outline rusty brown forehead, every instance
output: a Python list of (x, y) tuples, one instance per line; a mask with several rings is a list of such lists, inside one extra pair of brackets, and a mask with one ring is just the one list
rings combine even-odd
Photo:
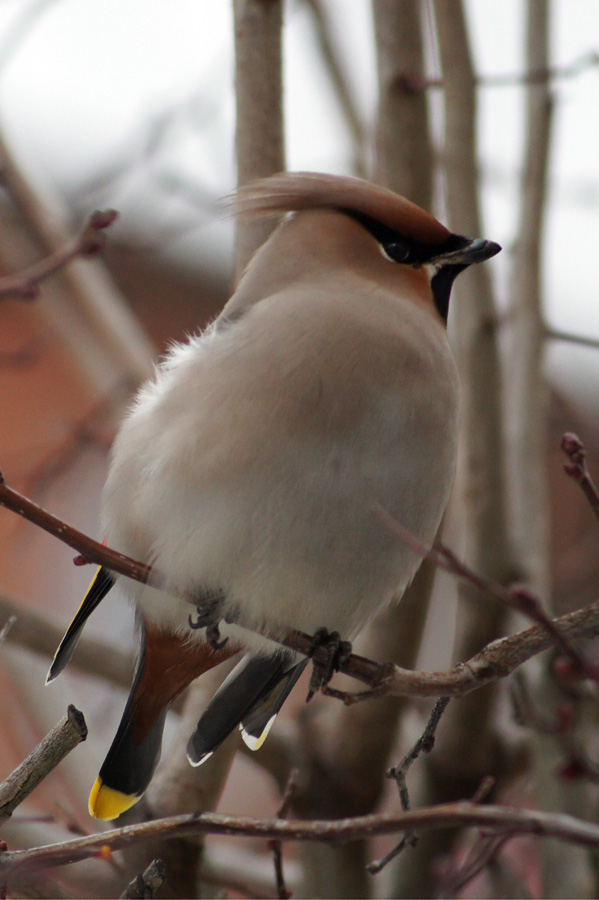
[(443, 243), (450, 235), (450, 231), (431, 215), (410, 201), (386, 188), (353, 177), (301, 172), (297, 173), (285, 173), (257, 181), (243, 187), (231, 198), (235, 212), (239, 215), (267, 216), (303, 209), (328, 207), (351, 210), (372, 217), (404, 237), (433, 246)]

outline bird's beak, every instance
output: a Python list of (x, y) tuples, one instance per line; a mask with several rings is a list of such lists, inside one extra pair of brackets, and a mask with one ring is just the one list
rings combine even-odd
[(500, 245), (492, 241), (477, 238), (471, 240), (468, 244), (456, 250), (452, 251), (436, 256), (434, 260), (435, 264), (468, 266), (469, 265), (482, 262), (498, 254), (502, 249)]

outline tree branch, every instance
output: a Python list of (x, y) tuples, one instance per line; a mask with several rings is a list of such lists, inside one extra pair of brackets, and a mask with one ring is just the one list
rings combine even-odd
[(479, 574), (460, 560), (452, 550), (437, 540), (430, 551), (426, 546), (416, 539), (396, 520), (377, 504), (374, 508), (374, 514), (400, 540), (421, 556), (453, 575), (466, 581), (475, 587), (496, 599), (505, 606), (515, 609), (541, 625), (579, 669), (585, 670), (586, 662), (568, 638), (564, 636), (545, 612), (541, 601), (523, 585), (517, 584), (507, 587)]
[[(0, 505), (18, 514), (57, 538), (82, 555), (83, 561), (105, 566), (115, 573), (124, 575), (142, 583), (150, 583), (151, 567), (137, 562), (104, 546), (66, 523), (7, 485), (0, 471)], [(159, 586), (158, 574), (154, 572), (151, 581), (152, 585)]]
[[(590, 51), (567, 65), (535, 68), (520, 73), (483, 76), (477, 76), (474, 81), (477, 86), (489, 88), (547, 84), (551, 82), (576, 77), (591, 68), (599, 68), (599, 54), (595, 51)], [(410, 72), (405, 74), (405, 88), (413, 92), (420, 92), (433, 88), (445, 88), (445, 82), (443, 78), (432, 78), (426, 77), (417, 72)]]
[(24, 865), (30, 870), (71, 864), (93, 856), (110, 857), (110, 853), (147, 840), (180, 838), (191, 835), (212, 834), (289, 841), (312, 841), (335, 844), (416, 829), (420, 831), (461, 827), (476, 827), (523, 835), (530, 834), (540, 837), (553, 837), (584, 846), (599, 847), (599, 825), (565, 814), (497, 805), (481, 805), (467, 800), (411, 810), (407, 812), (350, 817), (339, 820), (298, 820), (266, 819), (210, 813), (176, 816), (118, 828), (52, 845), (24, 850), (6, 851), (0, 854), (0, 880), (4, 881)]
[(105, 246), (106, 241), (105, 230), (117, 219), (117, 213), (113, 210), (93, 212), (85, 227), (79, 235), (44, 259), (26, 269), (21, 273), (0, 278), (0, 298), (14, 296), (27, 300), (35, 299), (39, 292), (39, 283), (55, 273), (75, 258), (79, 256), (88, 256), (96, 254)]
[[(233, 0), (235, 51), (236, 145), (238, 186), (243, 185), (256, 178), (268, 176), (285, 170), (284, 131), (282, 93), (282, 38), (283, 0)], [(235, 255), (235, 281), (239, 280), (249, 260), (274, 229), (276, 222), (268, 219), (237, 221)]]
[(543, 331), (545, 339), (565, 342), (595, 349), (599, 349), (599, 339), (551, 328), (545, 325)]
[(599, 520), (599, 493), (589, 472), (586, 462), (586, 450), (583, 443), (576, 434), (567, 432), (562, 436), (561, 448), (570, 460), (569, 464), (564, 465), (564, 472), (580, 486), (596, 516)]
[(87, 727), (82, 713), (73, 706), (69, 705), (67, 715), (44, 738), (29, 756), (0, 785), (0, 823), (10, 817), (12, 813), (35, 788), (62, 760), (70, 751), (87, 737)]
[(120, 900), (148, 900), (148, 898), (154, 898), (156, 893), (163, 885), (167, 879), (167, 873), (165, 863), (160, 859), (154, 859), (147, 867), (143, 873), (137, 875), (128, 885), (125, 891), (121, 896)]

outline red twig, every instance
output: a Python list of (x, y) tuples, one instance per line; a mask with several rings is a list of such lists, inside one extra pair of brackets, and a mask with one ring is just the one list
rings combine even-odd
[(430, 549), (412, 535), (380, 505), (376, 504), (373, 508), (374, 515), (400, 540), (420, 556), (453, 575), (468, 581), (482, 591), (486, 592), (504, 604), (522, 613), (543, 627), (554, 641), (573, 662), (580, 673), (595, 678), (597, 674), (590, 669), (582, 656), (572, 643), (560, 630), (545, 612), (539, 599), (524, 585), (515, 584), (507, 588), (475, 572), (459, 559), (453, 551), (438, 540)]
[(79, 235), (45, 258), (34, 264), (20, 273), (0, 278), (0, 297), (14, 296), (27, 300), (34, 299), (39, 294), (39, 283), (62, 268), (76, 257), (93, 255), (101, 250), (106, 243), (105, 230), (117, 219), (117, 212), (113, 210), (106, 210), (93, 212), (84, 229)]
[[(7, 485), (0, 471), (0, 505), (26, 519), (57, 538), (82, 555), (87, 562), (105, 566), (112, 571), (147, 584), (150, 579), (151, 567), (140, 563), (110, 549), (77, 530)], [(152, 576), (152, 584), (156, 585), (159, 581), (155, 572)]]
[(562, 437), (561, 448), (571, 461), (564, 466), (564, 470), (581, 488), (588, 500), (595, 515), (599, 520), (599, 493), (588, 470), (586, 462), (586, 450), (583, 443), (576, 434), (567, 432)]

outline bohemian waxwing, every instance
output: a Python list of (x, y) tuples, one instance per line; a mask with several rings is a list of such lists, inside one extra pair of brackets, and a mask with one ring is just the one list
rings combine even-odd
[[(249, 651), (223, 684), (201, 718), (187, 748), (191, 764), (200, 764), (239, 723), (247, 743), (257, 749), (307, 660), (256, 634), (264, 626), (275, 639), (293, 628), (312, 634), (324, 628), (351, 640), (382, 606), (401, 597), (420, 564), (415, 553), (389, 533), (372, 511), (379, 503), (422, 543), (432, 543), (450, 494), (456, 461), (458, 380), (445, 329), (451, 285), (458, 272), (499, 252), (497, 243), (455, 235), (429, 214), (391, 191), (354, 178), (303, 173), (272, 176), (241, 189), (235, 199), (237, 214), (272, 215), (290, 212), (252, 259), (229, 303), (208, 330), (171, 350), (151, 381), (142, 387), (115, 440), (103, 501), (103, 527), (108, 546), (156, 568), (166, 580), (161, 590), (99, 570), (53, 661), (48, 680), (52, 680), (67, 664), (86, 619), (117, 579), (124, 595), (134, 603), (141, 628), (141, 653), (122, 721), (90, 796), (91, 815), (113, 820), (142, 797), (160, 757), (163, 727), (169, 703), (191, 680), (244, 648)], [(224, 645), (208, 635), (193, 608), (208, 601), (215, 604)]]

